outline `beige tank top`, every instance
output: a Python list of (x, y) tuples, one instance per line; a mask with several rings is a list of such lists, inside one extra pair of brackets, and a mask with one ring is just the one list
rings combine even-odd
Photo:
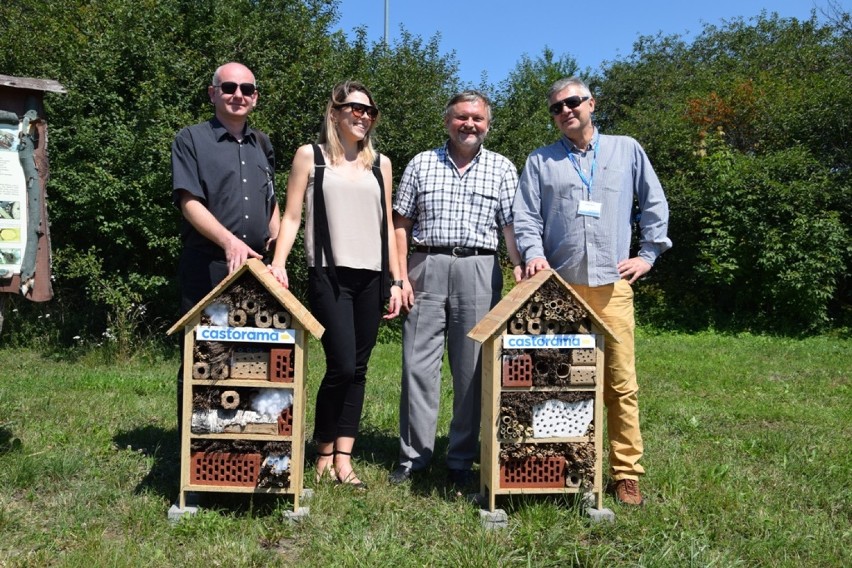
[[(354, 182), (338, 174), (332, 166), (317, 166), (324, 167), (323, 186), (331, 243), (335, 266), (381, 271), (381, 194), (378, 181), (371, 170), (364, 170), (363, 174)], [(314, 255), (314, 184), (315, 178), (313, 170), (309, 177), (306, 192), (306, 217), (304, 237), (308, 265), (314, 268), (317, 264)], [(328, 266), (327, 260), (323, 257), (322, 266)]]

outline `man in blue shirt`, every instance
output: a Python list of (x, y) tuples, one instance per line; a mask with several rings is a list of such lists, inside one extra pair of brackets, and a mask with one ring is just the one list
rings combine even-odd
[[(617, 499), (624, 504), (639, 505), (643, 502), (637, 479), (645, 471), (639, 463), (643, 453), (643, 444), (640, 432), (634, 348), (634, 320), (632, 284), (650, 270), (658, 256), (672, 246), (667, 234), (668, 205), (658, 179), (642, 147), (632, 137), (601, 135), (591, 121), (596, 102), (582, 80), (573, 76), (555, 82), (547, 95), (551, 115), (563, 136), (555, 143), (535, 150), (527, 159), (513, 206), (515, 233), (519, 250), (524, 258), (526, 275), (531, 276), (543, 269), (552, 268), (564, 278), (614, 332), (620, 341), (606, 343), (604, 389), (610, 450), (610, 469)], [(641, 239), (637, 256), (629, 257), (634, 202), (638, 204)]]

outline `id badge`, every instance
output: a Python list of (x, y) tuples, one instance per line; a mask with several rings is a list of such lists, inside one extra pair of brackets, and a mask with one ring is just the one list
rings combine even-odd
[(578, 214), (583, 216), (587, 216), (596, 218), (600, 218), (602, 209), (602, 204), (597, 202), (582, 200), (579, 204), (578, 210)]

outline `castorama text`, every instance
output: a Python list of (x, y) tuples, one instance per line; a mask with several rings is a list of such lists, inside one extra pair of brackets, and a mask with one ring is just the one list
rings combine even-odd
[(577, 348), (595, 348), (595, 336), (584, 334), (563, 334), (561, 335), (507, 335), (503, 336), (503, 349), (554, 349)]
[(209, 326), (198, 326), (196, 333), (196, 339), (200, 341), (224, 341), (258, 343), (294, 344), (295, 340), (295, 330), (291, 329), (258, 328), (238, 327)]

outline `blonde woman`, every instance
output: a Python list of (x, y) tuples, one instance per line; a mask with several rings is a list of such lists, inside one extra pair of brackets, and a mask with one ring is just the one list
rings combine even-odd
[(317, 447), (316, 477), (318, 481), (326, 477), (358, 489), (367, 489), (353, 469), (350, 456), (358, 431), (363, 404), (368, 360), (375, 344), (384, 303), (389, 302), (385, 320), (399, 315), (401, 293), (396, 248), (392, 243), (393, 228), (391, 222), (392, 173), (390, 160), (374, 149), (371, 136), (379, 117), (379, 111), (368, 89), (356, 80), (335, 85), (328, 102), (318, 143), (301, 146), (295, 154), (287, 188), (286, 205), (270, 271), (283, 286), (289, 287), (286, 265), (301, 222), (303, 202), (306, 210), (305, 243), (309, 269), (308, 298), (312, 313), (325, 328), (322, 342), (326, 358), (326, 373), (317, 393), (314, 434)]

